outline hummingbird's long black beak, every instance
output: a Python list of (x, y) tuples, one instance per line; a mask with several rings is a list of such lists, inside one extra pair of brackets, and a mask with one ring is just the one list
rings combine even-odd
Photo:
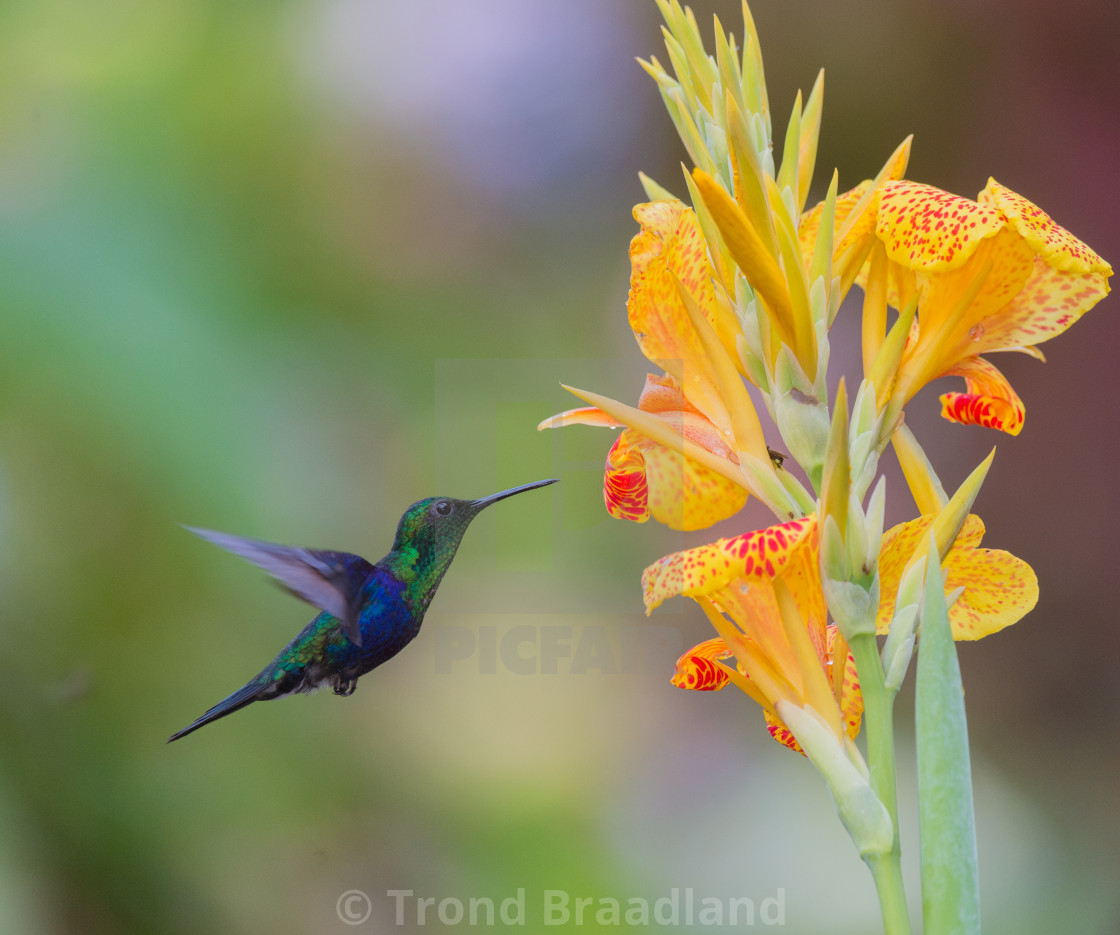
[(472, 501), (472, 505), (476, 510), (480, 510), (494, 503), (511, 496), (531, 490), (557, 483), (559, 479), (549, 479), (530, 483), (508, 489), (492, 495)]

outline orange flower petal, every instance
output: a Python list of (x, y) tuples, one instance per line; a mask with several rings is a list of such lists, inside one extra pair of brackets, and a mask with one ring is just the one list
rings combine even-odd
[(647, 374), (646, 381), (639, 399), (638, 409), (659, 416), (666, 422), (674, 426), (683, 437), (695, 443), (720, 458), (737, 463), (738, 458), (725, 441), (722, 433), (698, 410), (689, 403), (682, 392), (678, 381), (669, 374), (661, 376)]
[(997, 429), (1012, 435), (1018, 435), (1024, 424), (1025, 406), (999, 370), (982, 358), (976, 357), (963, 360), (950, 370), (947, 374), (964, 376), (966, 383), (966, 393), (952, 392), (941, 395), (942, 410), (941, 415), (949, 421)]
[(647, 374), (645, 383), (639, 398), (638, 406), (640, 410), (656, 414), (671, 412), (689, 412), (699, 415), (703, 414), (688, 402), (681, 389), (679, 381), (670, 375)]
[(537, 429), (557, 428), (569, 425), (580, 424), (616, 428), (621, 425), (606, 413), (596, 407), (581, 407), (559, 413), (542, 421), (538, 424)]
[[(839, 689), (839, 703), (847, 735), (854, 740), (859, 734), (863, 709), (863, 700), (854, 657), (848, 650), (835, 624), (829, 624), (828, 629), (828, 666), (835, 665), (834, 646), (843, 650), (846, 659)], [(804, 754), (804, 752), (787, 726), (777, 717), (768, 711), (764, 712), (768, 732), (774, 740), (794, 751)]]
[(671, 554), (646, 568), (642, 580), (647, 614), (669, 597), (683, 594), (688, 596), (710, 594), (738, 577), (759, 579), (772, 578), (781, 573), (796, 548), (815, 531), (815, 515), (726, 539), (721, 539), (712, 544)]
[(1005, 224), (1003, 216), (995, 209), (924, 184), (906, 181), (886, 182), (879, 199), (875, 234), (883, 241), (890, 259), (908, 268), (930, 272), (957, 268), (964, 264), (984, 239), (997, 233)]
[[(768, 580), (756, 580), (750, 584), (742, 577), (734, 578), (710, 595), (714, 604), (732, 620), (743, 633), (743, 641), (763, 656), (771, 667), (793, 686), (797, 693), (803, 692), (804, 682), (799, 667), (799, 662), (785, 629), (775, 589)], [(740, 669), (750, 675), (752, 666), (747, 654), (741, 657), (737, 656)], [(822, 635), (818, 655), (823, 653), (823, 621), (821, 621)], [(738, 652), (738, 646), (734, 641), (729, 645), (733, 651)], [(787, 563), (782, 577), (789, 575), (790, 567)], [(809, 550), (804, 547), (796, 551), (799, 556)], [(821, 591), (818, 574), (817, 591)]]
[(722, 638), (714, 638), (697, 645), (680, 657), (676, 664), (676, 671), (670, 683), (680, 688), (701, 691), (712, 691), (721, 690), (731, 681), (726, 667), (720, 661), (734, 657)]
[(988, 184), (979, 197), (980, 203), (992, 206), (1002, 214), (1010, 224), (1050, 266), (1059, 270), (1077, 274), (1094, 273), (1111, 275), (1111, 266), (1094, 251), (1063, 227), (1055, 222), (1047, 213), (1024, 197), (1001, 185), (990, 178)]

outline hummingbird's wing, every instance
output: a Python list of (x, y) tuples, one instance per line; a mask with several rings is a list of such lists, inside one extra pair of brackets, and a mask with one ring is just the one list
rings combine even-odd
[(362, 588), (374, 566), (359, 556), (348, 553), (285, 546), (194, 527), (183, 527), (212, 543), (257, 565), (275, 578), (291, 593), (316, 607), (333, 615), (341, 621), (344, 634), (355, 646), (362, 647), (359, 619), (362, 603)]

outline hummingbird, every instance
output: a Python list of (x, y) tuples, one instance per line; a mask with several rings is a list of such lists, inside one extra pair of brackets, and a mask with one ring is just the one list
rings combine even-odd
[(254, 678), (168, 739), (169, 743), (252, 703), (329, 686), (339, 696), (352, 695), (358, 678), (396, 655), (417, 636), (425, 613), (454, 557), (469, 524), (485, 508), (508, 497), (558, 482), (551, 478), (519, 486), (474, 501), (432, 496), (412, 504), (400, 519), (390, 552), (374, 564), (351, 553), (284, 546), (193, 527), (185, 528), (216, 545), (254, 563), (276, 578), (286, 590), (321, 610), (319, 614)]

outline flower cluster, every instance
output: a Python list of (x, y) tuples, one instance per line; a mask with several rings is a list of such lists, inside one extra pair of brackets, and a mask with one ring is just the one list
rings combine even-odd
[[(782, 726), (779, 703), (813, 704), (838, 735), (858, 730), (859, 682), (832, 659), (847, 648), (828, 622), (818, 556), (823, 524), (818, 515), (854, 517), (875, 475), (878, 456), (894, 438), (919, 507), (932, 513), (945, 504), (939, 481), (903, 424), (904, 409), (924, 385), (946, 374), (964, 377), (965, 390), (940, 397), (946, 419), (1019, 433), (1025, 406), (1001, 373), (982, 355), (1015, 349), (1042, 358), (1035, 346), (1063, 332), (1108, 292), (1109, 264), (1029, 201), (991, 180), (976, 202), (903, 178), (911, 141), (899, 145), (876, 178), (838, 194), (835, 175), (825, 200), (805, 209), (817, 148), (823, 81), (793, 107), (779, 168), (774, 167), (768, 101), (752, 22), (742, 53), (716, 23), (716, 56), (706, 55), (691, 11), (662, 1), (672, 76), (655, 58), (643, 65), (656, 81), (696, 166), (684, 178), (692, 206), (643, 176), (651, 200), (633, 209), (641, 229), (630, 244), (629, 322), (641, 351), (661, 372), (648, 374), (636, 407), (573, 388), (589, 405), (544, 420), (540, 428), (577, 424), (625, 427), (607, 454), (603, 496), (611, 516), (639, 522), (652, 518), (678, 530), (699, 530), (737, 514), (751, 494), (764, 500), (782, 524), (664, 558), (647, 569), (644, 580), (647, 609), (678, 593), (698, 601), (721, 635), (682, 656), (674, 684), (708, 690), (733, 682), (763, 707), (775, 736), (796, 747)], [(983, 526), (972, 516), (946, 556), (947, 590), (965, 589), (951, 611), (956, 638), (978, 639), (1022, 617), (1036, 602), (1037, 584), (1028, 565), (1003, 552), (975, 549)], [(831, 331), (850, 286), (861, 286), (864, 378), (845, 440), (843, 489), (821, 501), (840, 478), (825, 475), (831, 420), (825, 380)], [(876, 580), (878, 632), (889, 628), (902, 569), (921, 551), (932, 514), (887, 532), (862, 575)], [(748, 384), (760, 395), (808, 486), (768, 447)], [(867, 522), (847, 523), (847, 538), (868, 533)]]
[[(1007, 552), (979, 548), (984, 524), (970, 512), (991, 456), (949, 497), (905, 419), (906, 408), (925, 385), (942, 376), (962, 376), (964, 389), (940, 396), (944, 418), (1018, 434), (1024, 426), (1025, 405), (987, 355), (1016, 350), (1043, 359), (1036, 346), (1063, 332), (1109, 292), (1110, 265), (1024, 197), (991, 180), (974, 201), (905, 178), (910, 139), (892, 153), (877, 176), (841, 193), (834, 172), (825, 199), (807, 209), (821, 123), (823, 74), (806, 100), (797, 95), (781, 145), (775, 145), (757, 35), (747, 7), (742, 49), (716, 20), (714, 55), (706, 52), (693, 14), (674, 0), (657, 0), (665, 19), (668, 69), (655, 58), (641, 64), (655, 81), (694, 166), (684, 172), (682, 197), (642, 175), (649, 201), (633, 209), (640, 231), (630, 243), (629, 323), (642, 354), (654, 365), (635, 406), (570, 387), (587, 405), (546, 419), (539, 428), (581, 424), (623, 428), (607, 455), (603, 490), (607, 510), (617, 518), (697, 531), (736, 515), (752, 495), (773, 511), (777, 524), (661, 558), (646, 569), (642, 582), (647, 612), (676, 595), (698, 603), (718, 635), (683, 654), (671, 681), (681, 688), (709, 692), (733, 684), (761, 707), (771, 736), (808, 757), (827, 780), (843, 821), (876, 879), (888, 931), (908, 931), (899, 862), (891, 707), (920, 637), (918, 709), (943, 703), (957, 736), (919, 736), (919, 765), (956, 811), (923, 801), (923, 875), (951, 907), (967, 906), (971, 814), (965, 730), (959, 680), (952, 640), (978, 640), (1019, 620), (1037, 603), (1038, 583), (1030, 566)], [(860, 287), (863, 378), (850, 403), (843, 380), (830, 401), (827, 377), (832, 329), (852, 324), (844, 300), (853, 286)], [(920, 515), (884, 533), (885, 489), (877, 463), (892, 443)], [(760, 399), (777, 430), (781, 456), (768, 446), (756, 404)], [(870, 766), (855, 744), (863, 717)]]

